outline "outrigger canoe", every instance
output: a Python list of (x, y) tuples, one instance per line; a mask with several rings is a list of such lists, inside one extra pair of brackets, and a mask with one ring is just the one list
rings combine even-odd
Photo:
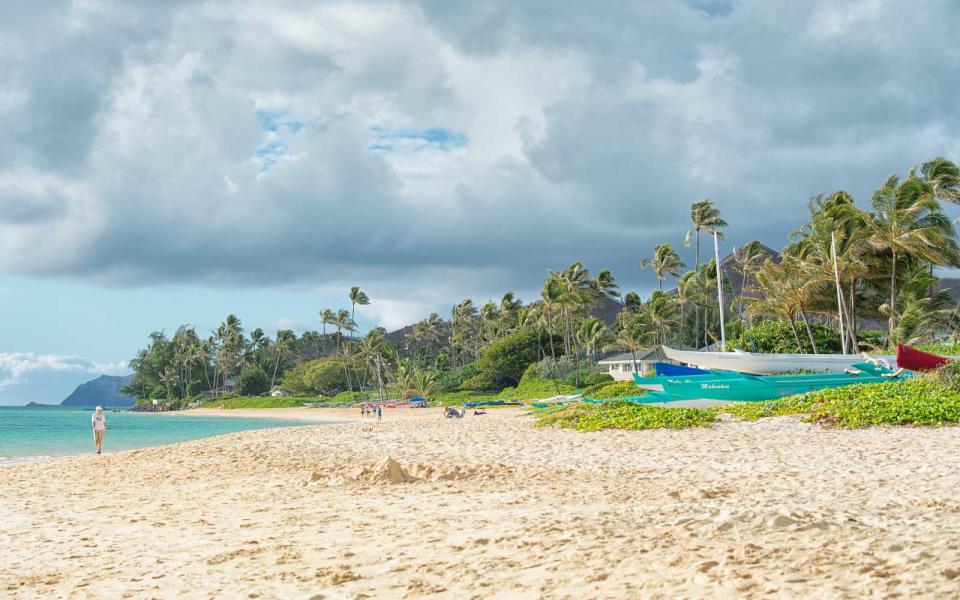
[(916, 349), (900, 344), (897, 347), (896, 362), (898, 367), (921, 372), (934, 370), (951, 361), (951, 358), (941, 356)]
[[(723, 370), (755, 374), (783, 373), (793, 371), (811, 371), (821, 373), (842, 373), (854, 363), (863, 361), (871, 357), (865, 354), (770, 354), (746, 352), (737, 350), (730, 352), (707, 352), (678, 350), (663, 346), (664, 353), (671, 360), (709, 370)], [(891, 365), (895, 364), (896, 357), (892, 355), (879, 355), (874, 357)]]
[(664, 382), (663, 391), (650, 394), (652, 401), (689, 400), (695, 399), (751, 402), (768, 400), (825, 389), (833, 388), (862, 383), (876, 383), (902, 380), (911, 377), (912, 373), (901, 369), (896, 371), (871, 363), (857, 363), (848, 366), (849, 372), (836, 374), (832, 373), (824, 374), (773, 376), (762, 376), (743, 374), (739, 377), (705, 378), (682, 382)]

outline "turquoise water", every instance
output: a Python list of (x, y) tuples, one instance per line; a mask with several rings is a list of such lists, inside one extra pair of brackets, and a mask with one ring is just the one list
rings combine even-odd
[[(90, 422), (92, 409), (25, 407), (0, 407), (0, 463), (94, 452)], [(287, 420), (231, 417), (202, 417), (126, 412), (106, 412), (108, 431), (103, 444), (104, 452), (109, 452), (192, 440), (232, 432), (273, 427), (302, 426), (304, 422)]]

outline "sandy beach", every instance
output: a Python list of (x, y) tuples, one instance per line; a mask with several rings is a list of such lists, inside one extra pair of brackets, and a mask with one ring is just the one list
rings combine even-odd
[[(302, 417), (345, 422), (281, 430), (250, 431), (176, 445), (0, 468), (0, 594), (6, 597), (111, 598), (438, 598), (957, 597), (960, 589), (960, 428), (829, 431), (785, 417), (750, 424), (725, 422), (704, 430), (582, 433), (536, 427), (517, 410), (500, 410), (462, 420), (443, 420), (438, 409), (389, 411), (381, 424), (344, 411), (302, 410)], [(249, 411), (262, 417), (269, 411), (290, 418), (292, 410)]]

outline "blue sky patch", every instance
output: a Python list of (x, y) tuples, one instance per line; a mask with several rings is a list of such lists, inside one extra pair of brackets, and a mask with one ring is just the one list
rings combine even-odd
[(280, 129), (285, 127), (290, 133), (296, 133), (305, 126), (304, 122), (294, 117), (287, 110), (257, 110), (255, 114), (262, 130), (270, 132), (276, 132)]
[(435, 149), (448, 151), (468, 145), (468, 137), (463, 133), (440, 127), (436, 127), (419, 130), (408, 129), (390, 130), (380, 126), (375, 126), (370, 128), (373, 140), (367, 149), (388, 152), (396, 151), (403, 152), (416, 152), (427, 149)]
[(260, 172), (265, 172), (281, 161), (293, 155), (286, 144), (279, 140), (274, 140), (257, 146), (252, 152), (253, 156), (258, 159), (261, 165)]

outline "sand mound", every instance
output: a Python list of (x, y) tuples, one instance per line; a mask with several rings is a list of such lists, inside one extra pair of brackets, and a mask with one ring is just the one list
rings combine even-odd
[(391, 484), (420, 482), (429, 482), (503, 479), (513, 475), (516, 470), (506, 465), (500, 464), (438, 466), (429, 464), (416, 464), (408, 468), (390, 456), (372, 464), (368, 464), (350, 471), (326, 476), (316, 471), (311, 475), (310, 484), (322, 481), (331, 486), (354, 484)]

